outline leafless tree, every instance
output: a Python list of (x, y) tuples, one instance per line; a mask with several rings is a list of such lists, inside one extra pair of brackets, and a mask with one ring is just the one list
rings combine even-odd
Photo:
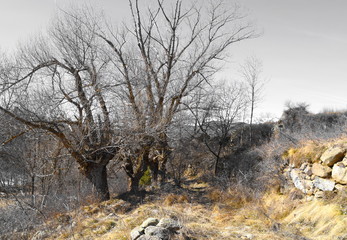
[[(177, 114), (182, 108), (182, 103), (188, 103), (192, 92), (196, 89), (204, 86), (219, 69), (218, 61), (223, 60), (227, 55), (227, 49), (236, 43), (256, 36), (255, 32), (251, 25), (244, 21), (246, 16), (241, 13), (237, 5), (224, 4), (220, 1), (194, 3), (188, 6), (183, 0), (168, 1), (160, 0), (153, 1), (153, 7), (148, 8), (138, 0), (129, 0), (132, 17), (132, 23), (117, 31), (99, 31), (98, 35), (108, 44), (112, 53), (112, 61), (118, 70), (118, 74), (122, 84), (122, 97), (130, 106), (133, 131), (137, 133), (140, 139), (146, 139), (151, 141), (141, 141), (144, 145), (138, 156), (128, 161), (127, 169), (130, 177), (137, 182), (147, 165), (150, 167), (155, 179), (158, 174), (162, 181), (165, 177), (165, 166), (170, 155), (169, 138), (167, 130)], [(156, 152), (155, 157), (150, 157), (151, 152)], [(133, 186), (137, 186), (136, 182)]]
[(214, 89), (214, 91), (208, 93), (209, 99), (207, 102), (206, 100), (201, 104), (195, 106), (199, 106), (197, 109), (189, 108), (191, 112), (194, 116), (197, 124), (202, 135), (202, 139), (209, 152), (215, 157), (214, 170), (214, 174), (217, 175), (218, 171), (219, 163), (224, 153), (224, 148), (231, 144), (231, 138), (232, 132), (238, 128), (239, 121), (242, 119), (242, 115), (247, 106), (247, 100), (245, 97), (245, 89), (243, 83), (236, 82), (229, 86), (225, 85)]
[[(58, 139), (79, 165), (80, 172), (91, 182), (95, 196), (99, 200), (105, 200), (109, 198), (107, 179), (106, 166), (116, 153), (115, 138), (112, 129), (111, 116), (110, 112), (112, 95), (109, 90), (112, 86), (112, 80), (108, 70), (110, 59), (102, 53), (100, 41), (90, 28), (98, 24), (92, 22), (97, 19), (88, 19), (82, 14), (69, 15), (65, 14), (56, 20), (48, 32), (34, 39), (26, 45), (22, 45), (14, 55), (8, 56), (3, 55), (0, 74), (1, 86), (1, 99), (0, 110), (4, 113), (25, 125), (25, 131), (40, 129)], [(89, 20), (88, 28), (84, 23)]]
[(249, 126), (250, 130), (249, 132), (250, 134), (249, 139), (250, 137), (250, 142), (252, 142), (252, 133), (253, 135), (252, 129), (254, 114), (255, 109), (262, 98), (262, 93), (264, 89), (265, 80), (261, 77), (263, 71), (262, 66), (262, 62), (258, 59), (254, 57), (251, 57), (245, 61), (244, 65), (241, 66), (241, 74), (248, 87), (248, 92), (250, 107), (250, 119)]

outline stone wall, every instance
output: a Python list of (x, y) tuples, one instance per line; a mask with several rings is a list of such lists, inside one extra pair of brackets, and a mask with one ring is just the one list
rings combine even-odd
[(331, 192), (335, 192), (345, 190), (347, 189), (347, 148), (339, 146), (334, 146), (327, 149), (317, 161), (313, 161), (313, 163), (303, 163), (299, 168), (295, 168), (294, 165), (289, 164), (283, 171), (284, 175), (288, 181), (292, 181), (295, 187), (300, 190), (310, 198), (321, 198), (326, 191)]

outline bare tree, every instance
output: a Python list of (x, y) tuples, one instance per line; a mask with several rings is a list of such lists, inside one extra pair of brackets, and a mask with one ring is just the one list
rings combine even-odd
[[(90, 27), (96, 27), (95, 19), (87, 19), (84, 15), (77, 14), (73, 15), (66, 14), (55, 21), (48, 33), (35, 39), (30, 43), (19, 48), (18, 52), (12, 56), (3, 56), (0, 77), (2, 88), (0, 110), (4, 113), (25, 125), (27, 130), (40, 129), (58, 139), (79, 165), (80, 171), (92, 185), (95, 199), (102, 200), (110, 199), (107, 181), (106, 166), (116, 153), (115, 138), (112, 129), (110, 109), (112, 95), (110, 91), (112, 79), (108, 73), (110, 59), (102, 53), (100, 42)], [(83, 23), (88, 20), (89, 22), (88, 28)]]
[(220, 161), (224, 153), (225, 147), (231, 144), (231, 138), (232, 132), (238, 128), (238, 121), (242, 119), (242, 115), (247, 105), (247, 100), (245, 97), (245, 89), (243, 84), (237, 82), (228, 87), (225, 86), (213, 89), (214, 91), (208, 93), (209, 99), (208, 101), (205, 100), (202, 104), (198, 104), (196, 109), (189, 108), (196, 120), (196, 122), (199, 127), (200, 133), (202, 133), (202, 139), (209, 152), (215, 157), (214, 170), (214, 174), (217, 175)]
[[(98, 34), (109, 46), (112, 53), (112, 61), (118, 70), (118, 74), (122, 84), (122, 97), (129, 105), (131, 109), (133, 131), (142, 139), (153, 139), (149, 141), (142, 141), (149, 143), (138, 153), (142, 153), (138, 157), (128, 161), (127, 169), (130, 177), (137, 181), (138, 177), (142, 175), (146, 165), (150, 166), (155, 181), (158, 174), (161, 181), (165, 178), (165, 166), (170, 155), (169, 138), (167, 131), (175, 116), (182, 108), (182, 103), (188, 103), (192, 92), (197, 88), (201, 88), (212, 79), (212, 77), (219, 69), (218, 61), (223, 60), (227, 54), (228, 47), (236, 43), (256, 36), (254, 30), (250, 24), (244, 22), (245, 16), (241, 14), (238, 6), (225, 5), (221, 1), (205, 2), (201, 4), (196, 3), (189, 6), (180, 0), (172, 2), (161, 0), (153, 1), (154, 5), (146, 11), (145, 6), (141, 4), (139, 0), (129, 0), (132, 17), (132, 25), (126, 25), (123, 29), (116, 32), (104, 30)], [(156, 152), (155, 157), (149, 157), (150, 153)]]
[(255, 107), (256, 109), (257, 105), (262, 98), (262, 93), (264, 86), (265, 82), (261, 75), (263, 70), (262, 69), (262, 64), (260, 60), (254, 57), (250, 57), (252, 58), (247, 59), (243, 66), (241, 66), (241, 74), (246, 83), (248, 88), (248, 92), (250, 107), (250, 123), (249, 121), (250, 134), (249, 139), (250, 137), (250, 142), (252, 142), (252, 136), (253, 132), (252, 129)]

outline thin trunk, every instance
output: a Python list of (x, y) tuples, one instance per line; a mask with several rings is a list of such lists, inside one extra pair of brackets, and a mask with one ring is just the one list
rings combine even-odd
[(99, 164), (93, 163), (89, 163), (84, 173), (85, 175), (92, 185), (93, 189), (93, 193), (95, 197), (98, 201), (105, 201), (110, 199), (110, 195), (108, 187), (107, 174), (107, 170), (106, 165)]
[(137, 174), (136, 176), (130, 177), (129, 185), (128, 186), (129, 192), (133, 193), (137, 193), (139, 190), (139, 183), (142, 176), (143, 175)]
[(255, 94), (254, 89), (252, 89), (252, 93), (251, 108), (250, 124), (250, 143), (252, 146), (252, 139), (253, 135), (252, 131), (253, 117), (254, 111), (254, 107), (255, 99), (254, 101)]

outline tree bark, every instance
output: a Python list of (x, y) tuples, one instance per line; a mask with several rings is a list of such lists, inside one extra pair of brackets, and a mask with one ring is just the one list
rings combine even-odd
[(100, 201), (105, 201), (110, 199), (110, 195), (108, 187), (107, 174), (107, 170), (106, 165), (94, 163), (89, 163), (85, 170), (84, 174), (90, 182), (92, 185), (93, 189), (93, 193), (97, 200)]

